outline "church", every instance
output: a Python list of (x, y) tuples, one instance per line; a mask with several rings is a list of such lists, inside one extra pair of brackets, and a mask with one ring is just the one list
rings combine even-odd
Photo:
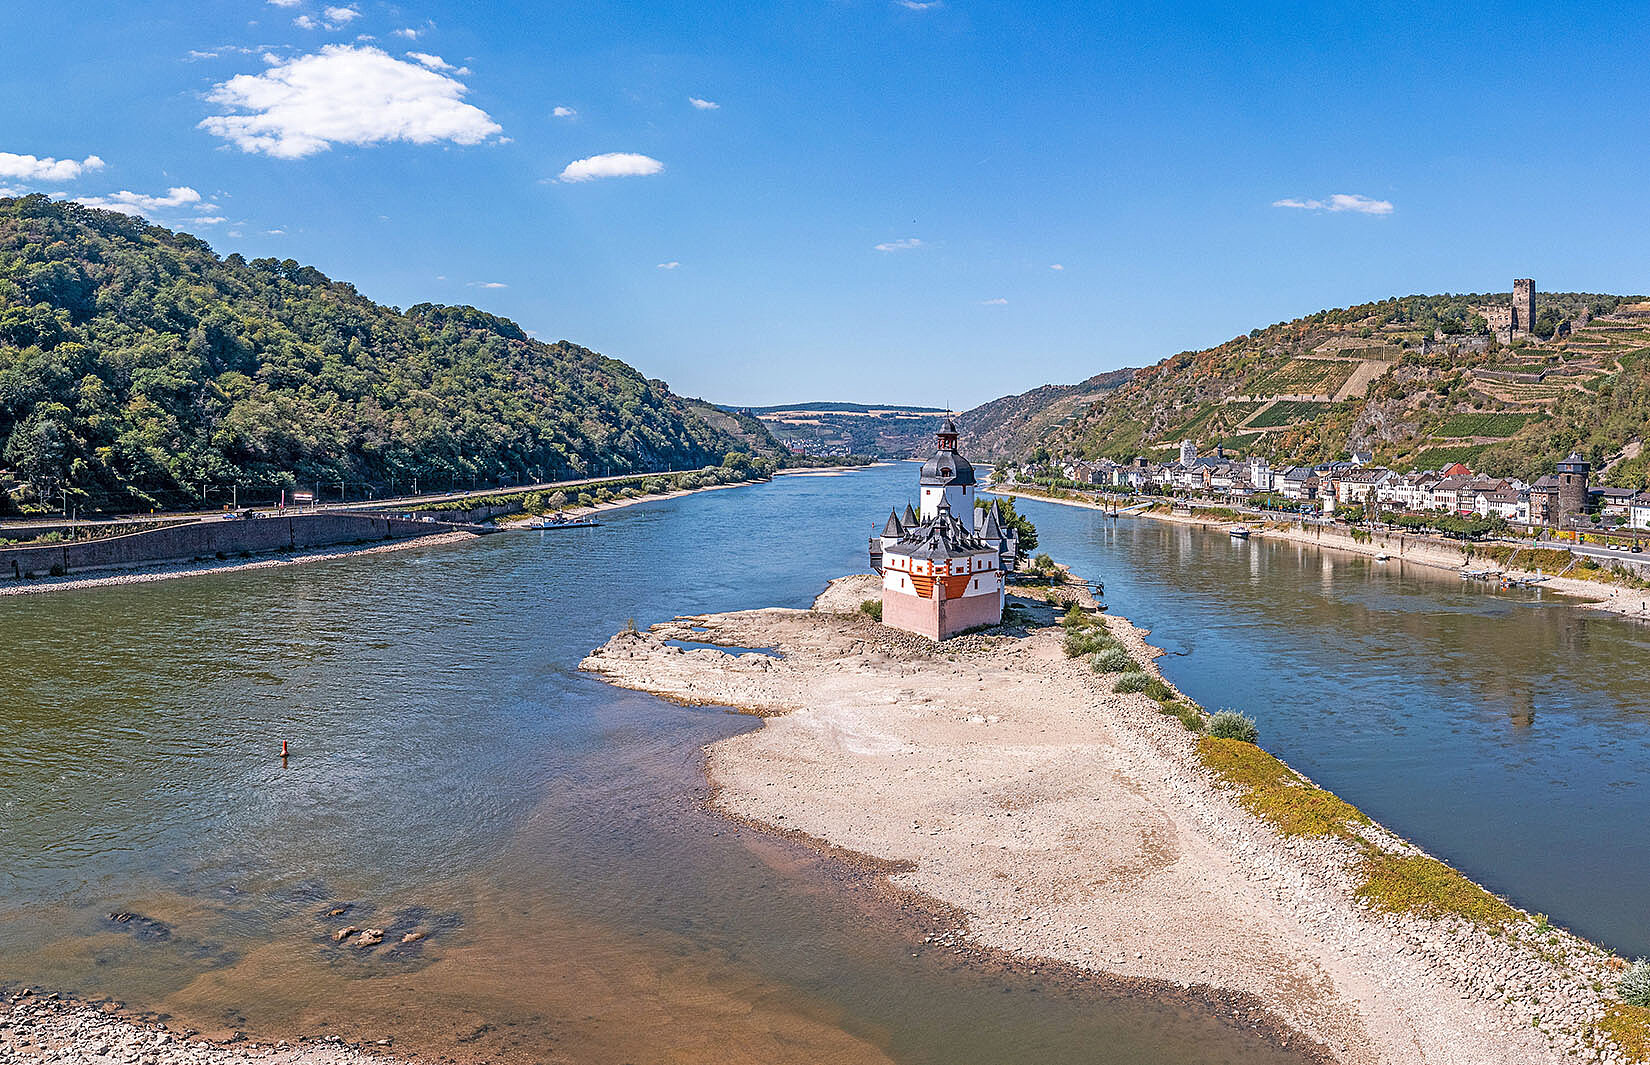
[(958, 431), (949, 419), (937, 434), (937, 453), (923, 464), (919, 476), (920, 512), (908, 505), (903, 516), (892, 510), (881, 535), (870, 539), (872, 568), (883, 577), (882, 623), (939, 641), (969, 629), (1000, 624), (1003, 614), (1006, 574), (1017, 563), (1018, 535), (1004, 521), (996, 504), (976, 509), (974, 468), (957, 451)]

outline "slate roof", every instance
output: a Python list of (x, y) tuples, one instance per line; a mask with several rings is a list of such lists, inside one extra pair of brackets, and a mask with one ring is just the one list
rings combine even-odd
[(889, 518), (884, 528), (882, 535), (885, 537), (898, 537), (904, 534), (904, 530), (894, 510), (891, 509)]
[(996, 549), (985, 542), (953, 515), (948, 504), (942, 501), (935, 517), (908, 530), (897, 543), (888, 548), (885, 554), (897, 554), (915, 559), (942, 561), (984, 552), (995, 553)]

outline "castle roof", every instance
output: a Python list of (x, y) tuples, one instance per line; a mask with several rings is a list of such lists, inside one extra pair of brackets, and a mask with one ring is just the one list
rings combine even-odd
[(884, 528), (882, 535), (885, 537), (897, 537), (903, 535), (904, 530), (895, 511), (891, 509), (889, 518)]
[(920, 474), (920, 483), (925, 486), (970, 486), (976, 483), (974, 472), (970, 463), (954, 450), (943, 449), (939, 451), (922, 466)]
[(902, 529), (908, 529), (917, 525), (919, 520), (916, 512), (910, 503), (908, 503), (901, 521)]
[(906, 531), (897, 543), (889, 547), (885, 553), (932, 561), (940, 561), (987, 552), (996, 553), (996, 548), (986, 543), (953, 515), (948, 504), (942, 501), (934, 518), (921, 523)]

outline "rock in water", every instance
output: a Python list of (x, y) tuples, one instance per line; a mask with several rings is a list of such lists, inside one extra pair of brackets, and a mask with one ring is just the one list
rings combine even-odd
[(355, 943), (360, 947), (371, 947), (382, 944), (385, 932), (381, 929), (363, 929)]

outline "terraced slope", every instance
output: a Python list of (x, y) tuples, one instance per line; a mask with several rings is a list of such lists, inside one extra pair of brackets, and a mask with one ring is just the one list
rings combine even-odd
[(1190, 437), (1206, 452), (1218, 444), (1282, 464), (1345, 458), (1353, 449), (1373, 451), (1376, 461), (1402, 470), (1459, 458), (1488, 473), (1535, 477), (1574, 447), (1610, 470), (1616, 484), (1645, 485), (1650, 459), (1639, 447), (1650, 412), (1650, 304), (1633, 297), (1576, 293), (1538, 294), (1538, 325), (1549, 337), (1519, 337), (1504, 347), (1488, 334), (1474, 308), (1508, 299), (1505, 295), (1410, 296), (1321, 313), (1260, 329), (1204, 351), (1183, 352), (1136, 371), (1111, 389), (1084, 393), (1079, 386), (1050, 386), (984, 405), (959, 419), (969, 446), (999, 460), (1024, 459), (1042, 447), (1055, 457), (1122, 459), (1159, 453)]

